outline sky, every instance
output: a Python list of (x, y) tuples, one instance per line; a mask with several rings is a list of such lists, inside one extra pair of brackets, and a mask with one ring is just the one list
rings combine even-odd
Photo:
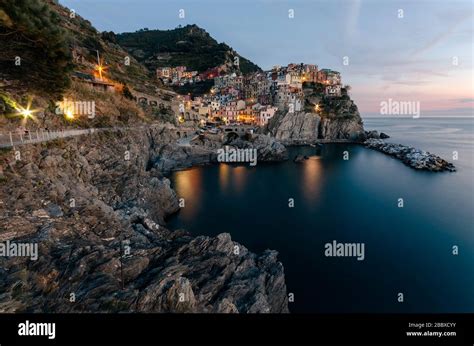
[[(99, 31), (132, 32), (142, 28), (157, 29), (173, 29), (179, 25), (196, 24), (204, 29), (219, 42), (225, 42), (240, 54), (266, 70), (273, 66), (300, 62), (316, 64), (321, 68), (329, 68), (341, 72), (343, 83), (351, 86), (351, 95), (363, 116), (380, 115), (380, 103), (387, 100), (419, 102), (422, 116), (474, 116), (474, 82), (473, 65), (474, 1), (412, 0), (408, 1), (382, 0), (150, 0), (60, 0), (60, 3), (72, 9), (92, 23)], [(184, 9), (184, 18), (179, 17), (180, 9)]]

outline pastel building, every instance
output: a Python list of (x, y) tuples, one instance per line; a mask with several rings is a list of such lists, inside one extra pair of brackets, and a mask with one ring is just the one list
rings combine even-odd
[(265, 126), (268, 122), (275, 114), (278, 109), (277, 107), (273, 107), (269, 106), (261, 109), (260, 110), (258, 118), (258, 125), (263, 126)]

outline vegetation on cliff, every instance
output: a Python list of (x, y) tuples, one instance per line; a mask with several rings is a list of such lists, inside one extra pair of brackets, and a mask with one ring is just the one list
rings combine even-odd
[[(29, 129), (44, 128), (123, 126), (156, 120), (173, 121), (169, 109), (155, 110), (148, 106), (139, 106), (135, 100), (131, 90), (154, 95), (160, 85), (155, 75), (110, 38), (110, 34), (98, 32), (90, 23), (72, 10), (62, 6), (53, 0), (23, 0), (19, 1), (0, 1), (0, 82), (0, 125), (3, 130), (16, 131), (19, 125)], [(65, 100), (81, 102), (95, 102), (95, 118), (79, 114), (72, 120), (56, 113), (57, 107), (56, 103)], [(92, 80), (92, 76), (97, 73), (98, 55), (103, 66), (103, 81), (115, 85), (116, 93), (104, 92), (83, 83)], [(19, 118), (18, 107), (28, 107), (33, 110), (32, 121)]]
[(131, 33), (124, 33), (116, 35), (116, 40), (119, 44), (127, 49), (136, 59), (145, 64), (149, 69), (153, 70), (158, 67), (171, 66), (185, 66), (190, 70), (195, 70), (201, 72), (211, 68), (225, 64), (232, 60), (234, 56), (239, 56), (240, 70), (243, 74), (261, 70), (260, 68), (252, 62), (236, 53), (231, 47), (224, 43), (219, 43), (204, 30), (196, 25), (188, 25), (170, 30), (152, 30), (144, 29)]
[(41, 93), (55, 96), (62, 93), (70, 84), (70, 73), (73, 67), (68, 43), (69, 39), (66, 31), (61, 26), (61, 17), (46, 4), (39, 0), (22, 0), (16, 1), (0, 2), (0, 71), (0, 75), (3, 79), (16, 81), (10, 86), (17, 89), (33, 89)]

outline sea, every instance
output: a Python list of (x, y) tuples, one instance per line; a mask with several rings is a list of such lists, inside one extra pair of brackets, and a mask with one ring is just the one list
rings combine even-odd
[[(170, 179), (177, 194), (185, 199), (185, 207), (167, 221), (170, 229), (183, 228), (195, 235), (213, 236), (224, 232), (253, 252), (260, 253), (266, 249), (276, 250), (284, 268), (288, 295), (292, 297), (289, 307), (292, 313), (398, 313), (427, 313), (474, 312), (474, 118), (364, 118), (365, 130), (378, 130), (391, 136), (387, 141), (409, 145), (438, 155), (454, 164), (458, 171), (438, 173), (414, 170), (393, 157), (357, 145), (325, 144), (321, 147), (289, 147), (290, 160), (278, 163), (259, 162), (255, 167), (245, 164), (224, 164), (201, 166), (172, 173)], [(364, 249), (363, 260), (346, 251), (330, 257), (329, 244), (357, 244)], [(307, 155), (310, 159), (297, 164), (291, 159), (299, 154)]]

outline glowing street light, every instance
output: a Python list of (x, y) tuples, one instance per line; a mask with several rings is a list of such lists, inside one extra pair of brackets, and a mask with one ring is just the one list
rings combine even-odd
[(26, 107), (26, 108), (19, 105), (15, 105), (15, 109), (25, 120), (29, 118), (33, 118), (33, 114), (35, 111), (30, 109), (31, 105), (29, 102), (28, 104)]
[(104, 69), (103, 66), (99, 65), (97, 68), (99, 72), (100, 77), (102, 80), (102, 73)]
[(103, 78), (102, 73), (105, 72), (106, 68), (107, 67), (104, 67), (101, 63), (97, 65), (96, 65), (95, 69), (98, 71), (99, 77), (102, 81)]
[(22, 116), (25, 118), (30, 118), (32, 115), (32, 111), (28, 109), (25, 109), (21, 111)]
[(107, 67), (104, 67), (100, 58), (98, 50), (97, 51), (97, 65), (95, 67), (96, 70), (98, 71), (100, 80), (102, 80), (102, 73), (105, 72), (106, 68)]
[(65, 112), (65, 117), (70, 120), (73, 120), (74, 118), (74, 114), (72, 110), (71, 109), (67, 109)]

